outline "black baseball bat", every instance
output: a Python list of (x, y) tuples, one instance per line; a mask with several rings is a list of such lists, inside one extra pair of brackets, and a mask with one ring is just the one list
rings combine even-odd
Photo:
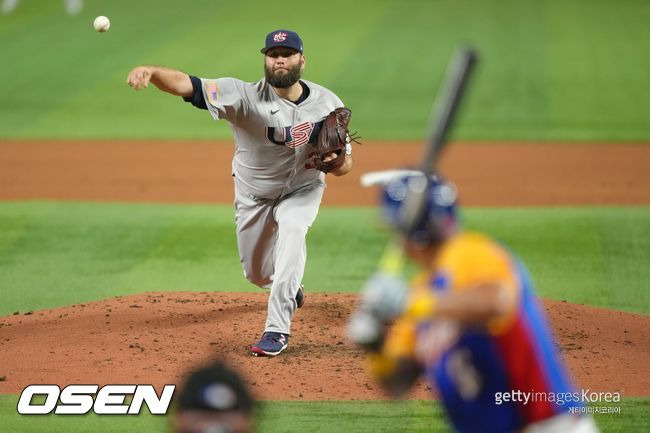
[(476, 62), (476, 52), (472, 49), (465, 46), (456, 50), (450, 61), (439, 93), (434, 103), (431, 121), (431, 128), (419, 169), (425, 174), (421, 182), (414, 182), (409, 185), (409, 191), (401, 211), (400, 224), (402, 231), (409, 233), (417, 225), (425, 211), (427, 200), (429, 176), (435, 173), (439, 154), (446, 144), (446, 137), (453, 123), (454, 118), (463, 93), (467, 86), (469, 76)]
[(427, 141), (420, 169), (427, 174), (435, 173), (438, 157), (446, 142), (446, 137), (453, 124), (454, 117), (468, 82), (469, 77), (476, 63), (477, 57), (475, 50), (469, 47), (461, 47), (456, 49), (448, 65), (441, 89), (434, 103), (430, 124), (431, 128)]

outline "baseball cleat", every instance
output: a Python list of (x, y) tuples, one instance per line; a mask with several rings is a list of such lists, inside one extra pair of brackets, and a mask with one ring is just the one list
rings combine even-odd
[(281, 353), (281, 352), (288, 347), (289, 335), (275, 332), (265, 332), (260, 341), (250, 348), (254, 356), (275, 356)]
[(304, 287), (301, 285), (298, 290), (297, 295), (296, 293), (295, 299), (297, 303), (297, 308), (301, 308), (304, 305), (305, 301)]

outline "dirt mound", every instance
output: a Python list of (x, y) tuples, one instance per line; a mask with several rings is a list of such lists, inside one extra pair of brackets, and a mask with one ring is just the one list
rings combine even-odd
[[(354, 305), (356, 295), (307, 294), (307, 304), (295, 314), (289, 349), (278, 358), (257, 358), (250, 355), (248, 349), (260, 336), (266, 314), (266, 293), (214, 293), (149, 293), (48, 310), (16, 314), (0, 318), (0, 375), (7, 379), (0, 382), (0, 393), (19, 393), (27, 384), (114, 383), (151, 383), (159, 387), (167, 383), (176, 383), (189, 368), (213, 358), (226, 358), (245, 375), (258, 397), (265, 399), (320, 400), (376, 399), (384, 397), (363, 368), (363, 354), (344, 338), (344, 324)], [(600, 391), (621, 392), (623, 396), (650, 395), (650, 384), (645, 356), (650, 352), (650, 317), (547, 300), (545, 304), (567, 360), (581, 387)], [(429, 398), (429, 392), (423, 383), (411, 395), (416, 398)]]
[(545, 307), (555, 333), (558, 338), (563, 355), (580, 386), (585, 389), (589, 388), (595, 391), (611, 392), (616, 391), (621, 392), (623, 396), (650, 396), (650, 377), (648, 373), (648, 357), (650, 353), (650, 316), (641, 315), (559, 301), (544, 300)]

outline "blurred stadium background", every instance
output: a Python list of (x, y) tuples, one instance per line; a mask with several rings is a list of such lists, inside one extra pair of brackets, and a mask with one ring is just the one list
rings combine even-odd
[[(460, 41), (477, 46), (482, 58), (456, 137), (474, 140), (536, 140), (649, 141), (650, 84), (647, 75), (650, 46), (650, 9), (646, 0), (542, 0), (368, 1), (292, 2), (195, 0), (87, 1), (78, 15), (66, 15), (62, 0), (22, 0), (11, 14), (0, 15), (0, 49), (4, 65), (0, 70), (0, 138), (230, 138), (227, 125), (216, 126), (182, 103), (174, 104), (157, 91), (136, 96), (124, 83), (127, 71), (138, 64), (165, 64), (199, 76), (234, 76), (252, 82), (262, 77), (262, 58), (258, 51), (266, 33), (274, 28), (293, 28), (303, 37), (308, 63), (305, 78), (334, 89), (355, 112), (354, 125), (370, 139), (418, 139), (424, 136), (434, 93), (452, 49)], [(106, 15), (112, 20), (109, 33), (95, 34), (91, 25), (96, 15)]]

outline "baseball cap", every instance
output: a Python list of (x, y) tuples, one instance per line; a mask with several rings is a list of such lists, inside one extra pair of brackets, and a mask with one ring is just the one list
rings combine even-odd
[(240, 411), (249, 413), (253, 410), (254, 401), (240, 376), (222, 362), (219, 361), (205, 367), (192, 372), (186, 380), (177, 399), (177, 407), (181, 410), (204, 410), (218, 412)]
[(265, 47), (260, 50), (264, 54), (270, 49), (274, 47), (286, 47), (294, 49), (303, 54), (303, 44), (301, 39), (297, 33), (292, 31), (280, 29), (271, 32), (266, 36)]
[(392, 180), (385, 185), (381, 194), (381, 205), (386, 222), (396, 230), (413, 242), (426, 245), (443, 241), (455, 233), (458, 225), (457, 212), (457, 206), (458, 194), (455, 185), (436, 175), (428, 175), (422, 172), (415, 174), (409, 173)]

